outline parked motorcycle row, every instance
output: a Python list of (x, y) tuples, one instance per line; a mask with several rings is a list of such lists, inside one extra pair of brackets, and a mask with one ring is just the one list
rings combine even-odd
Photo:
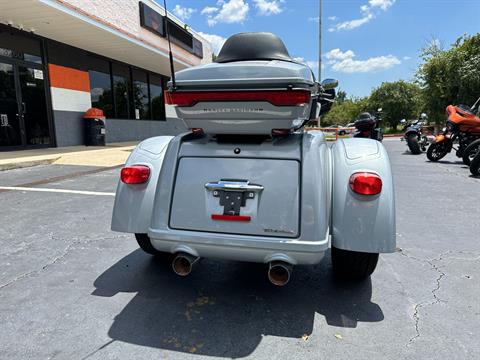
[(422, 127), (427, 123), (425, 114), (422, 115), (420, 120), (407, 121), (403, 120), (401, 122), (404, 126), (404, 138), (412, 154), (419, 154), (426, 150), (428, 159), (433, 162), (437, 162), (443, 158), (449, 153), (454, 150), (457, 157), (462, 158), (464, 164), (470, 167), (471, 174), (475, 176), (480, 176), (480, 97), (472, 107), (465, 105), (449, 105), (446, 110), (447, 114), (447, 119), (445, 128), (434, 139), (430, 139), (422, 133)]

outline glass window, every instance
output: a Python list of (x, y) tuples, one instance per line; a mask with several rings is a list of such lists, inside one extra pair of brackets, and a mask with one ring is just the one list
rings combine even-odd
[(114, 63), (112, 64), (113, 80), (113, 88), (115, 103), (115, 116), (120, 119), (126, 119), (130, 118), (129, 114), (130, 110), (129, 104), (130, 82), (130, 78), (129, 71), (128, 67)]
[(111, 74), (93, 70), (89, 70), (90, 84), (90, 91), (91, 95), (92, 107), (98, 108), (103, 110), (106, 117), (110, 118), (114, 117), (113, 101), (110, 75)]
[(149, 99), (148, 84), (147, 76), (146, 72), (138, 70), (132, 70), (133, 80), (133, 94), (134, 116), (135, 119), (149, 119), (150, 117), (149, 105), (150, 103)]
[(0, 28), (0, 55), (4, 56), (41, 64), (42, 63), (41, 50), (41, 45), (39, 40), (23, 35), (11, 29), (4, 29)]
[(151, 108), (152, 114), (151, 118), (154, 120), (165, 120), (165, 109), (163, 93), (164, 79), (163, 77), (156, 75), (150, 75), (150, 86)]

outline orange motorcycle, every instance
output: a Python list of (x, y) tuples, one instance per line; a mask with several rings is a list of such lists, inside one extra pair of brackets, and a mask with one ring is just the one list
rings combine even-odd
[[(445, 128), (442, 133), (436, 136), (435, 140), (429, 147), (427, 153), (427, 158), (434, 162), (440, 160), (453, 150), (456, 150), (456, 157), (464, 157), (465, 149), (474, 141), (480, 138), (480, 117), (474, 112), (480, 102), (480, 97), (472, 107), (465, 105), (449, 105), (446, 110), (448, 117)], [(453, 146), (456, 140), (458, 140), (458, 147)], [(465, 157), (469, 160), (469, 157)]]

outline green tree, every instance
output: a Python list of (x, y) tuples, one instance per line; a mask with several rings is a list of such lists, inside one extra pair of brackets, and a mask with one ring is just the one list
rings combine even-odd
[(337, 125), (345, 125), (349, 123), (354, 121), (357, 116), (362, 112), (369, 111), (370, 109), (369, 99), (366, 97), (357, 99), (353, 98), (347, 99), (346, 94), (345, 96), (337, 97), (336, 102), (333, 106), (329, 113), (322, 117), (321, 122), (322, 126)]
[(420, 67), (417, 73), (417, 77), (422, 87), (422, 99), (425, 105), (425, 108), (429, 115), (438, 122), (443, 122), (446, 105), (462, 103), (472, 105), (480, 95), (480, 33), (473, 36), (466, 35), (460, 38), (454, 43), (450, 49), (446, 50), (441, 49), (436, 42), (431, 43), (423, 49), (421, 55), (424, 62)]
[(369, 99), (370, 105), (373, 110), (380, 108), (383, 109), (382, 113), (383, 120), (393, 128), (396, 128), (402, 118), (406, 118), (407, 119), (416, 117), (420, 111), (420, 104), (421, 90), (419, 85), (401, 80), (394, 82), (386, 82), (381, 84), (378, 88), (374, 89)]

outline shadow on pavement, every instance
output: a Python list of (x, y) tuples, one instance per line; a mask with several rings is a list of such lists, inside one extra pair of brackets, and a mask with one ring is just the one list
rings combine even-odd
[(442, 164), (461, 165), (466, 165), (462, 162), (464, 161), (450, 161), (444, 160), (440, 160), (436, 162)]
[(116, 317), (109, 331), (109, 335), (112, 339), (134, 344), (169, 350), (235, 358), (247, 356), (255, 350), (264, 335), (298, 338), (312, 333), (315, 313), (323, 315), (329, 325), (353, 328), (357, 326), (357, 322), (377, 322), (384, 319), (380, 306), (371, 302), (372, 289), (370, 280), (357, 284), (339, 282), (331, 277), (329, 254), (321, 264), (313, 267), (297, 267), (293, 274), (291, 282), (284, 288), (278, 288), (268, 283), (265, 265), (259, 264), (202, 260), (188, 278), (181, 278), (173, 274), (168, 259), (156, 259), (136, 250), (122, 259), (96, 278), (94, 296), (112, 297), (120, 292), (138, 293)]

